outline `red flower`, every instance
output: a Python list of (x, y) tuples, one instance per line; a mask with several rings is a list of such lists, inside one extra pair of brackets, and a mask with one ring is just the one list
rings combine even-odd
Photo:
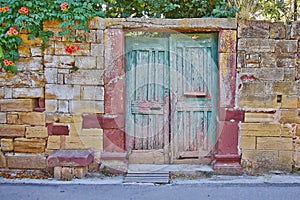
[(69, 3), (65, 2), (61, 4), (60, 7), (62, 11), (67, 11), (68, 9), (68, 4)]
[(10, 8), (6, 6), (2, 8), (6, 13), (9, 9)]
[(17, 11), (21, 14), (29, 15), (28, 14), (28, 8), (26, 7), (22, 7)]
[(15, 64), (13, 62), (6, 59), (3, 61), (3, 62), (5, 66), (11, 66)]
[(75, 46), (71, 45), (72, 46), (66, 46), (65, 48), (65, 52), (69, 54), (74, 54), (72, 53), (76, 52), (80, 50), (79, 46)]
[(15, 35), (19, 34), (18, 33), (18, 32), (15, 28), (11, 27), (12, 28), (8, 28), (10, 29), (5, 33), (10, 36)]

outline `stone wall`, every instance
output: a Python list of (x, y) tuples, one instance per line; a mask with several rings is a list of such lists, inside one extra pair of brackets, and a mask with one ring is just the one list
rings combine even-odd
[[(239, 131), (239, 149), (242, 157), (241, 164), (247, 173), (257, 173), (273, 170), (291, 171), (300, 167), (300, 120), (297, 112), (300, 106), (299, 98), (298, 71), (299, 57), (300, 22), (289, 25), (259, 21), (239, 21), (228, 19), (180, 19), (174, 20), (164, 19), (105, 19), (96, 18), (90, 22), (90, 33), (77, 32), (86, 38), (86, 42), (69, 42), (63, 37), (56, 35), (49, 41), (47, 50), (40, 50), (40, 39), (28, 40), (26, 33), (22, 34), (23, 43), (19, 50), (21, 58), (17, 63), (19, 71), (17, 75), (0, 72), (0, 168), (9, 169), (48, 169), (47, 157), (58, 149), (70, 150), (87, 149), (94, 151), (94, 162), (89, 166), (89, 170), (98, 170), (99, 165), (114, 159), (124, 163), (126, 159), (126, 146), (124, 112), (124, 85), (124, 64), (123, 60), (124, 30), (158, 28), (162, 30), (188, 32), (219, 31), (219, 64), (222, 68), (221, 76), (219, 122), (224, 124), (218, 144), (221, 163), (226, 157), (240, 160), (238, 155), (234, 156), (237, 150), (235, 139), (236, 135), (235, 131)], [(58, 34), (59, 28), (57, 22), (45, 22), (45, 28)], [(66, 45), (80, 46), (80, 50), (70, 55), (64, 51)], [(115, 162), (118, 168), (122, 168), (119, 162)], [(79, 70), (73, 70), (75, 65)], [(237, 36), (236, 41), (231, 38)]]
[(296, 22), (291, 25), (286, 25), (283, 23), (270, 23), (262, 21), (240, 21), (238, 24), (238, 51), (237, 60), (238, 80), (237, 86), (238, 96), (237, 106), (241, 108), (245, 111), (245, 122), (240, 124), (240, 147), (242, 155), (242, 165), (245, 170), (251, 173), (261, 172), (271, 170), (277, 170), (292, 171), (293, 167), (300, 168), (299, 149), (299, 143), (297, 139), (300, 136), (299, 127), (300, 120), (298, 110), (300, 108), (299, 95), (299, 58), (299, 22)]

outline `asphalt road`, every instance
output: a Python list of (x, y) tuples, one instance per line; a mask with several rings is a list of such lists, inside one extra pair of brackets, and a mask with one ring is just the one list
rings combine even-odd
[(174, 185), (125, 184), (109, 185), (85, 185), (71, 184), (67, 185), (39, 184), (0, 184), (0, 200), (65, 200), (69, 199), (76, 200), (84, 199), (82, 200), (115, 200), (119, 199), (134, 200), (163, 200), (167, 199), (176, 200), (184, 200), (195, 199), (200, 200), (204, 199), (221, 200), (228, 199), (233, 200), (237, 199), (246, 200), (257, 200), (261, 199), (266, 200), (273, 200), (277, 199), (284, 200), (300, 199), (300, 184), (196, 184)]

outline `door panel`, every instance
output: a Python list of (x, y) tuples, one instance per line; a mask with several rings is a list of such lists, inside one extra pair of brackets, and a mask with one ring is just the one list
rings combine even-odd
[(168, 38), (156, 38), (136, 36), (126, 36), (126, 56), (127, 60), (126, 67), (126, 100), (127, 104), (126, 123), (126, 132), (129, 139), (130, 150), (141, 150), (164, 149), (169, 140), (169, 53)]
[(171, 106), (172, 113), (171, 136), (172, 161), (179, 159), (199, 158), (209, 156), (215, 144), (216, 136), (216, 123), (218, 82), (217, 80), (218, 72), (216, 60), (217, 51), (215, 35), (211, 34), (180, 34), (176, 35), (172, 35), (170, 39), (170, 48), (171, 54), (170, 58), (171, 70), (175, 72), (172, 73), (170, 86), (172, 103)]

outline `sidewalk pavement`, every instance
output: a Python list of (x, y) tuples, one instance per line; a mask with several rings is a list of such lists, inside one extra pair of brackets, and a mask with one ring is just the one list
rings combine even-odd
[[(170, 180), (170, 184), (173, 185), (201, 184), (219, 184), (223, 185), (230, 184), (236, 184), (240, 185), (247, 184), (247, 185), (252, 184), (300, 184), (300, 175), (296, 175), (292, 174), (284, 175), (269, 174), (261, 176), (249, 176), (245, 175), (239, 176), (214, 175), (209, 178), (177, 178)], [(0, 176), (0, 184), (30, 184), (53, 185), (64, 185), (68, 184), (73, 185), (108, 185), (145, 184), (143, 183), (123, 183), (123, 176), (110, 177), (92, 176), (90, 177), (86, 177), (82, 179), (74, 179), (70, 181), (63, 181), (50, 178), (48, 179), (31, 179), (27, 178), (21, 179), (7, 179)]]

